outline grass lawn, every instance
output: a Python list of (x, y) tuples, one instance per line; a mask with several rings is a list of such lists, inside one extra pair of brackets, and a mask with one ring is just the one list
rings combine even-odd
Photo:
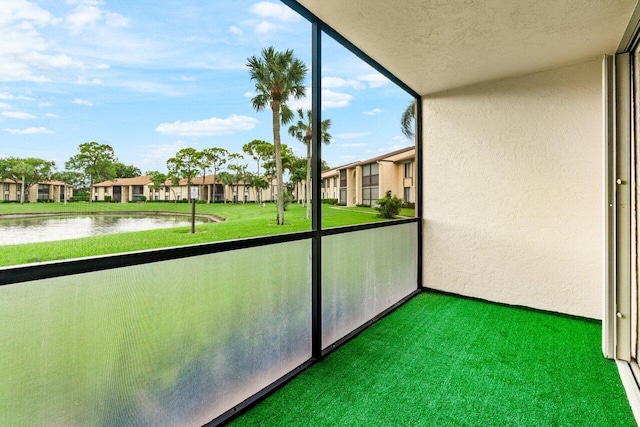
[[(196, 214), (212, 214), (225, 219), (225, 222), (196, 225), (196, 234), (190, 234), (190, 226), (174, 228), (106, 235), (50, 242), (10, 245), (4, 245), (0, 255), (0, 266), (5, 266), (66, 259), (203, 243), (302, 231), (311, 229), (311, 221), (305, 219), (305, 208), (298, 204), (290, 204), (285, 215), (285, 225), (279, 226), (275, 223), (276, 205), (268, 202), (263, 209), (257, 204), (196, 204)], [(179, 203), (96, 203), (80, 202), (64, 204), (34, 203), (22, 205), (11, 203), (0, 203), (0, 216), (10, 214), (55, 213), (81, 214), (94, 213), (170, 212), (191, 213), (191, 205)], [(383, 221), (372, 208), (348, 208), (322, 205), (322, 221), (325, 228)], [(403, 210), (400, 215), (413, 217), (413, 210)]]

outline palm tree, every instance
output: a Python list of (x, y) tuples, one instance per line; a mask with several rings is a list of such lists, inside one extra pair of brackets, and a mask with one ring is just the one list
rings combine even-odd
[(249, 57), (246, 65), (249, 67), (250, 79), (255, 82), (256, 96), (252, 98), (251, 103), (254, 109), (259, 112), (269, 106), (272, 111), (272, 120), (276, 169), (277, 193), (277, 225), (284, 225), (284, 192), (280, 136), (280, 125), (289, 123), (293, 118), (293, 113), (286, 103), (292, 96), (295, 100), (304, 97), (306, 93), (306, 89), (303, 83), (308, 70), (305, 64), (294, 56), (293, 50), (287, 50), (283, 52), (279, 52), (272, 46), (262, 50), (261, 57), (253, 56)]
[(229, 172), (227, 171), (223, 171), (218, 174), (218, 178), (223, 185), (223, 194), (224, 204), (226, 204), (227, 203), (226, 192), (224, 189), (228, 186), (232, 186), (235, 181), (235, 176)]
[[(216, 177), (219, 169), (226, 164), (227, 161), (230, 154), (226, 149), (215, 147), (207, 148), (201, 151), (203, 170), (203, 192), (204, 190), (206, 171), (205, 167), (211, 167), (213, 172), (213, 191), (207, 193), (207, 199), (210, 204), (213, 197), (213, 201), (215, 204), (216, 192)], [(212, 193), (212, 198), (209, 196)]]
[[(302, 109), (298, 109), (297, 111), (299, 118), (298, 122), (296, 124), (289, 127), (289, 134), (305, 144), (307, 149), (306, 183), (305, 202), (307, 207), (306, 212), (306, 217), (308, 220), (311, 216), (311, 206), (310, 202), (311, 198), (311, 145), (313, 128), (312, 130), (312, 110), (306, 110), (306, 119)], [(328, 130), (331, 125), (331, 119), (326, 119), (321, 122), (320, 140), (326, 145), (330, 144), (331, 136), (328, 132)]]
[(414, 139), (415, 131), (414, 133), (415, 111), (415, 101), (411, 101), (403, 113), (401, 117), (401, 129), (403, 134), (409, 139)]

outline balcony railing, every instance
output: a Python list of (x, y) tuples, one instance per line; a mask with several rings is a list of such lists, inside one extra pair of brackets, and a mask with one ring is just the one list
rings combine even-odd
[[(201, 425), (213, 420), (222, 421), (247, 399), (309, 363), (312, 359), (313, 277), (313, 238), (301, 238), (232, 250), (221, 244), (214, 253), (25, 281), (0, 286), (0, 339), (3, 355), (0, 359), (0, 420), (9, 425)], [(395, 223), (344, 233), (332, 229), (322, 239), (322, 346), (325, 352), (380, 313), (417, 291), (417, 221)]]

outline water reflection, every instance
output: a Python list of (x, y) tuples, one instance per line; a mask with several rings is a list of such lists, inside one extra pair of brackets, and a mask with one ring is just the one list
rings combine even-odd
[[(185, 226), (190, 224), (190, 216), (161, 215), (155, 216), (137, 216), (86, 215), (82, 216), (38, 217), (8, 219), (0, 220), (0, 245), (20, 244), (62, 240), (110, 234)], [(196, 223), (201, 224), (209, 222), (206, 218), (196, 218)]]

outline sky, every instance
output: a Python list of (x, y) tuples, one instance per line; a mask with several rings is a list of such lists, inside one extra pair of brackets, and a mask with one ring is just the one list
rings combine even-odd
[[(81, 143), (94, 141), (112, 146), (120, 162), (137, 166), (143, 173), (152, 170), (166, 171), (166, 160), (182, 148), (222, 147), (232, 152), (241, 152), (241, 146), (255, 138), (272, 142), (271, 110), (255, 111), (250, 103), (256, 89), (246, 65), (248, 57), (260, 54), (262, 48), (273, 46), (278, 50), (293, 49), (295, 56), (305, 62), (310, 69), (305, 82), (307, 98), (288, 101), (289, 107), (309, 109), (311, 94), (311, 24), (278, 1), (138, 0), (134, 1), (64, 0), (46, 1), (0, 0), (0, 156), (37, 157), (55, 161), (58, 170), (64, 170), (64, 163), (76, 153)], [(400, 132), (400, 116), (413, 98), (325, 34), (323, 38), (322, 75), (322, 119), (331, 119), (331, 144), (322, 148), (323, 159), (332, 167), (372, 157), (414, 144)], [(307, 154), (304, 145), (287, 134), (288, 125), (282, 127), (282, 142), (290, 146), (299, 157)], [(245, 162), (251, 170), (252, 160), (247, 158)]]

